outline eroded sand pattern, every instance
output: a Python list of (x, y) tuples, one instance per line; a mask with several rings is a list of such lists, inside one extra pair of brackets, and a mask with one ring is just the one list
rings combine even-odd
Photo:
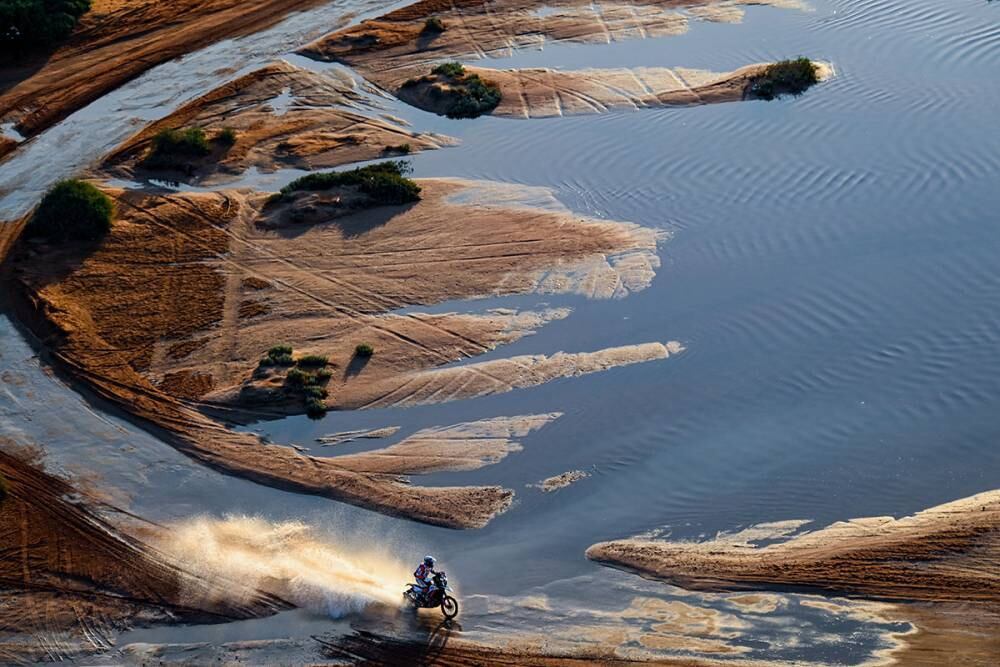
[[(982, 660), (1000, 650), (1000, 583), (995, 575), (1000, 564), (1000, 541), (996, 538), (1000, 517), (1000, 491), (992, 491), (934, 507), (904, 518), (872, 517), (836, 523), (818, 530), (787, 537), (805, 522), (765, 526), (704, 542), (674, 542), (662, 540), (631, 539), (595, 544), (586, 551), (590, 559), (693, 589), (815, 589), (834, 594), (848, 594), (901, 603), (873, 607), (869, 617), (913, 623), (917, 630), (899, 636), (900, 645), (888, 654), (903, 664), (940, 665), (958, 645), (970, 664), (988, 664)], [(822, 601), (805, 601), (801, 603), (835, 613), (845, 613), (839, 604)], [(764, 605), (755, 595), (729, 598), (740, 605)], [(749, 540), (782, 538), (786, 540), (756, 548)]]
[[(225, 575), (207, 579), (152, 550), (100, 517), (75, 496), (72, 486), (39, 470), (34, 462), (24, 462), (11, 453), (8, 444), (0, 454), (0, 473), (7, 481), (7, 493), (0, 516), (0, 539), (4, 545), (0, 559), (0, 589), (4, 590), (0, 613), (0, 660), (6, 664), (60, 660), (107, 648), (114, 631), (132, 624), (181, 620), (204, 622), (267, 615), (287, 606), (282, 600), (248, 587), (238, 599), (228, 595), (232, 581)], [(56, 637), (46, 644), (35, 639), (46, 634)]]
[(105, 159), (103, 166), (113, 174), (131, 178), (138, 172), (156, 177), (173, 176), (176, 170), (143, 170), (141, 161), (150, 149), (152, 138), (164, 128), (201, 127), (212, 137), (226, 128), (236, 132), (236, 142), (221, 155), (203, 159), (188, 173), (179, 174), (189, 181), (216, 183), (235, 178), (251, 167), (267, 173), (281, 167), (317, 169), (393, 155), (394, 147), (405, 146), (408, 153), (455, 143), (447, 137), (412, 132), (379, 116), (348, 75), (337, 71), (320, 73), (299, 69), (285, 62), (279, 62), (249, 73), (191, 102), (165, 118), (146, 127)]
[[(383, 88), (415, 106), (444, 114), (448, 103), (427, 84), (403, 85), (427, 75), (435, 63), (451, 60), (466, 61), (509, 55), (517, 50), (531, 48), (543, 49), (546, 42), (604, 43), (632, 39), (661, 37), (685, 33), (691, 17), (711, 21), (738, 21), (742, 15), (739, 3), (693, 2), (580, 3), (573, 0), (541, 4), (522, 0), (491, 2), (480, 0), (448, 4), (434, 0), (425, 0), (323, 38), (301, 50), (309, 57), (346, 63)], [(586, 69), (568, 71), (551, 69), (500, 69), (468, 66), (466, 70), (497, 86), (502, 95), (499, 105), (491, 113), (501, 116), (533, 118), (646, 107), (691, 105), (735, 101), (745, 98), (750, 80), (762, 72), (765, 65), (749, 65), (733, 72), (715, 73), (680, 68)], [(425, 32), (424, 22), (433, 16), (446, 26), (442, 32)], [(790, 7), (801, 8), (794, 2), (755, 3)], [(537, 13), (541, 6), (549, 11)], [(824, 67), (824, 79), (830, 72)]]

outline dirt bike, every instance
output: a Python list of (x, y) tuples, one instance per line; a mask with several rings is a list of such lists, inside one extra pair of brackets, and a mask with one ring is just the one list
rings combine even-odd
[(457, 600), (447, 593), (451, 590), (448, 586), (446, 575), (444, 571), (433, 574), (432, 585), (425, 595), (415, 583), (408, 584), (407, 589), (403, 594), (404, 602), (408, 603), (414, 609), (440, 607), (446, 619), (450, 620), (457, 616), (459, 609)]

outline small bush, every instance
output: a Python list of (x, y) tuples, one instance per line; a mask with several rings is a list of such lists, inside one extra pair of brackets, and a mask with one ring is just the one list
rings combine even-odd
[(384, 150), (385, 153), (397, 153), (406, 155), (411, 153), (413, 147), (408, 143), (392, 146), (386, 146)]
[(807, 58), (801, 57), (794, 60), (786, 60), (774, 63), (768, 66), (761, 75), (752, 78), (747, 89), (751, 95), (766, 100), (772, 100), (783, 94), (801, 95), (805, 90), (819, 81), (817, 66)]
[(327, 357), (322, 355), (305, 355), (297, 360), (297, 365), (304, 367), (321, 367), (326, 366), (329, 362)]
[(292, 347), (288, 345), (276, 345), (268, 350), (267, 354), (260, 361), (260, 366), (293, 366), (295, 361), (292, 355)]
[(310, 375), (298, 368), (292, 368), (287, 372), (286, 379), (286, 383), (293, 388), (300, 388), (305, 386)]
[(323, 401), (315, 398), (308, 398), (305, 403), (305, 407), (307, 416), (312, 419), (319, 419), (323, 417), (327, 414), (327, 409)]
[(5, 477), (0, 473), (0, 504), (1, 506), (9, 494), (9, 486), (7, 481)]
[(304, 393), (307, 399), (312, 398), (319, 399), (319, 400), (327, 398), (328, 394), (327, 390), (322, 387), (312, 385), (314, 386), (308, 386), (304, 389)]
[(444, 76), (450, 79), (461, 79), (465, 74), (465, 70), (463, 64), (456, 62), (451, 62), (438, 65), (431, 70), (432, 74)]
[(324, 382), (329, 380), (333, 375), (332, 371), (328, 368), (323, 367), (318, 369), (315, 373), (314, 376), (318, 382)]
[(359, 357), (371, 357), (374, 353), (374, 348), (370, 345), (366, 343), (362, 343), (357, 345), (355, 349), (355, 355)]
[(216, 141), (221, 144), (227, 146), (231, 146), (235, 144), (237, 139), (237, 134), (235, 130), (231, 128), (223, 128), (216, 137)]
[(292, 346), (285, 344), (282, 344), (271, 347), (266, 354), (270, 357), (281, 356), (288, 356), (292, 355), (293, 351)]
[(446, 111), (446, 115), (450, 118), (473, 118), (489, 112), (497, 107), (501, 99), (501, 92), (496, 85), (483, 80), (477, 75), (473, 74), (464, 78), (462, 82), (464, 87), (453, 91), (453, 99)]
[(28, 54), (49, 49), (69, 36), (80, 17), (90, 9), (90, 0), (0, 0), (0, 62), (9, 62), (17, 60)]
[(438, 34), (445, 31), (445, 25), (439, 17), (434, 16), (427, 19), (422, 30), (423, 33), (428, 34)]
[(353, 186), (379, 204), (403, 204), (419, 200), (420, 187), (413, 181), (405, 176), (412, 170), (406, 161), (388, 161), (344, 171), (311, 173), (296, 179), (280, 190), (281, 199), (287, 199), (294, 191), (319, 191), (337, 187)]
[(110, 230), (115, 208), (110, 198), (90, 183), (74, 179), (59, 181), (44, 197), (28, 223), (27, 231), (29, 236), (41, 237), (53, 242), (97, 240)]
[(202, 156), (211, 152), (204, 130), (196, 127), (184, 129), (163, 129), (155, 135), (152, 142), (153, 152), (168, 155)]

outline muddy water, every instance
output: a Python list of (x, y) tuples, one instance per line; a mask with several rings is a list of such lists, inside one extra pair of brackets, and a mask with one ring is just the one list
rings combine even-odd
[[(132, 508), (159, 520), (197, 513), (261, 512), (270, 520), (328, 521), (383, 541), (409, 561), (432, 550), (468, 596), (514, 597), (545, 590), (558, 609), (606, 606), (600, 580), (628, 587), (628, 578), (585, 561), (583, 549), (595, 542), (663, 528), (676, 537), (696, 537), (761, 522), (805, 517), (821, 524), (856, 516), (905, 513), (1000, 486), (997, 403), (1000, 392), (1000, 273), (997, 268), (1000, 138), (995, 122), (1000, 41), (996, 2), (938, 0), (813, 2), (809, 12), (749, 7), (742, 25), (695, 23), (688, 35), (602, 46), (556, 46), (492, 62), (491, 66), (687, 66), (723, 71), (753, 62), (803, 54), (833, 63), (838, 76), (799, 99), (531, 121), (489, 119), (450, 121), (389, 103), (416, 128), (458, 136), (462, 146), (413, 156), (416, 175), (473, 177), (550, 187), (564, 204), (587, 215), (635, 222), (671, 233), (661, 249), (663, 265), (651, 287), (622, 301), (600, 302), (573, 297), (522, 297), (443, 305), (458, 308), (570, 306), (575, 313), (488, 357), (596, 349), (635, 342), (681, 340), (688, 350), (676, 358), (558, 382), (505, 395), (437, 406), (331, 415), (317, 423), (301, 417), (250, 426), (277, 441), (299, 443), (317, 454), (359, 451), (385, 445), (371, 440), (322, 449), (313, 438), (340, 430), (399, 425), (394, 441), (426, 427), (498, 416), (558, 411), (566, 416), (522, 440), (525, 450), (478, 471), (430, 476), (431, 484), (500, 483), (519, 492), (514, 508), (481, 531), (454, 532), (401, 522), (204, 473), (136, 429), (96, 412), (54, 384), (49, 390), (96, 421), (80, 440), (105, 449), (109, 441), (150, 453), (145, 480), (118, 479), (116, 485), (140, 497)], [(67, 174), (92, 159), (79, 145), (103, 108), (117, 119), (156, 117), (194, 92), (112, 97), (41, 137), (0, 169), (0, 187), (18, 189), (3, 200), (4, 213), (25, 208), (53, 175), (38, 163)], [(830, 629), (845, 638), (852, 630), (827, 617), (783, 658), (854, 663), (884, 643), (873, 630), (832, 647), (822, 639)], [(315, 632), (299, 613), (225, 628), (149, 631), (122, 640), (216, 640)], [(550, 495), (525, 486), (574, 468), (591, 476)], [(144, 94), (182, 83), (169, 66), (150, 72)], [(754, 624), (745, 640), (770, 658), (780, 643)], [(86, 146), (98, 154), (131, 130), (123, 122)], [(203, 87), (216, 83), (210, 69), (226, 61), (224, 46), (205, 61)], [(72, 464), (69, 438), (55, 439), (52, 456)], [(175, 496), (168, 480), (176, 475), (202, 479)], [(70, 139), (78, 157), (67, 164), (55, 146)], [(808, 608), (793, 603), (788, 613), (805, 629)], [(261, 61), (284, 50), (273, 43), (254, 52)], [(498, 612), (499, 623), (517, 626), (516, 616)], [(304, 20), (283, 37), (315, 26)]]

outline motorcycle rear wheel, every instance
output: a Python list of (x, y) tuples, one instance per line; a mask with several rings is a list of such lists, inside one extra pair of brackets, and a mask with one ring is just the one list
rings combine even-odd
[(445, 595), (442, 599), (441, 606), (442, 611), (446, 619), (450, 620), (457, 616), (459, 611), (459, 606), (457, 600), (453, 597), (449, 595)]

